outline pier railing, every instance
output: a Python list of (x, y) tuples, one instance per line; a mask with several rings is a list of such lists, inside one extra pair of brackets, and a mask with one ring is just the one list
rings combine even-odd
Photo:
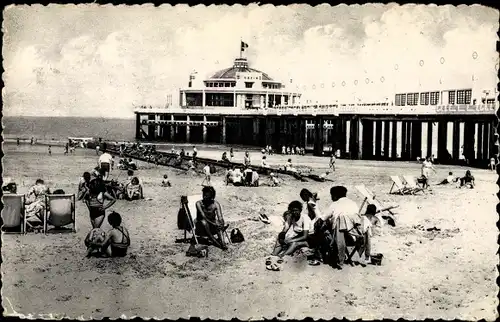
[(324, 115), (357, 114), (362, 115), (428, 115), (459, 114), (464, 115), (491, 114), (495, 114), (497, 108), (497, 104), (490, 104), (468, 105), (463, 104), (457, 105), (414, 106), (373, 105), (373, 106), (350, 104), (334, 104), (332, 105), (308, 105), (276, 106), (271, 108), (253, 109), (244, 109), (233, 107), (196, 107), (182, 108), (178, 107), (160, 108), (138, 108), (134, 110), (137, 113), (182, 114), (225, 115), (247, 115), (251, 116), (258, 115), (315, 115), (319, 114)]

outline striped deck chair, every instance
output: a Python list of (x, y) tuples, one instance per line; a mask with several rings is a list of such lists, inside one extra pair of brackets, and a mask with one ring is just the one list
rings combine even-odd
[(393, 181), (391, 188), (389, 192), (391, 194), (398, 194), (402, 195), (411, 194), (410, 189), (409, 189), (404, 185), (399, 176), (390, 176), (392, 181)]
[(49, 225), (53, 227), (51, 230), (53, 232), (61, 232), (67, 229), (65, 226), (72, 225), (70, 232), (76, 232), (76, 220), (75, 211), (76, 199), (74, 194), (53, 194), (51, 195), (46, 195), (45, 200), (46, 206), (44, 222), (44, 228), (45, 234), (48, 230)]
[(423, 187), (419, 186), (415, 177), (411, 175), (406, 175), (402, 177), (405, 180), (406, 184), (406, 186), (409, 190), (411, 194), (415, 194), (419, 192), (423, 192), (421, 193), (425, 194)]
[(364, 198), (359, 211), (359, 215), (363, 213), (363, 209), (365, 205), (374, 204), (377, 208), (377, 212), (381, 213), (387, 211), (391, 216), (395, 216), (394, 212), (391, 210), (399, 207), (399, 205), (388, 206), (384, 206), (377, 198), (376, 200), (376, 195), (363, 185), (356, 186), (356, 188), (363, 196)]
[(25, 234), (26, 232), (25, 200), (24, 195), (18, 194), (4, 194), (2, 197), (3, 208), (1, 212), (1, 216), (3, 221), (2, 231), (5, 233), (18, 233)]

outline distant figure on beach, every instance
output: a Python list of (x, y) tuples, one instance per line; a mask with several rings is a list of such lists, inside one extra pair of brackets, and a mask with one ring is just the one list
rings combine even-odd
[(269, 165), (267, 163), (267, 159), (265, 155), (262, 157), (261, 166), (264, 168), (269, 168)]
[(282, 149), (282, 151), (281, 151), (284, 156), (286, 153), (286, 148), (283, 144)]
[(48, 146), (48, 152), (50, 156), (51, 154), (51, 145)]
[(69, 151), (69, 143), (67, 143), (66, 142), (65, 147), (64, 155), (68, 155)]
[(30, 144), (33, 145), (34, 145), (34, 139), (35, 138), (31, 137)]
[(21, 139), (17, 138), (17, 143), (18, 147), (20, 144), (20, 140)]
[(274, 187), (278, 187), (280, 184), (280, 180), (278, 178), (274, 173), (270, 173), (271, 182), (271, 186)]
[(449, 172), (449, 173), (446, 179), (445, 179), (439, 183), (437, 184), (439, 185), (443, 185), (450, 184), (454, 182), (457, 182), (457, 177), (456, 179), (453, 175), (453, 172)]
[(231, 162), (234, 157), (234, 153), (233, 148), (230, 148), (230, 158)]
[(82, 178), (81, 176), (80, 181), (78, 187), (77, 200), (82, 200), (85, 198), (89, 191), (89, 186), (91, 179), (91, 174), (88, 172), (84, 172)]
[(493, 171), (496, 169), (496, 162), (495, 157), (492, 157), (490, 160), (490, 170)]
[(163, 177), (163, 179), (161, 185), (163, 187), (171, 187), (171, 184), (168, 178), (168, 176), (166, 173)]
[(221, 160), (224, 162), (230, 162), (230, 161), (227, 156), (227, 152), (225, 150), (222, 154), (222, 156)]
[(429, 179), (431, 172), (431, 170), (435, 172), (436, 172), (432, 161), (432, 157), (428, 157), (422, 162), (422, 166), (421, 170), (422, 176), (424, 176), (428, 179)]
[(192, 155), (193, 161), (197, 162), (196, 161), (197, 153), (198, 153), (197, 149), (194, 145), (193, 147), (193, 153)]
[(330, 158), (329, 165), (330, 169), (333, 171), (335, 171), (336, 156), (332, 153)]
[(126, 199), (130, 201), (135, 200), (144, 199), (142, 186), (139, 181), (138, 177), (133, 177), (131, 181), (127, 184), (125, 188), (126, 194)]
[(110, 173), (111, 168), (111, 164), (113, 160), (113, 158), (109, 153), (105, 152), (99, 157), (99, 164), (100, 170), (103, 176), (103, 179), (106, 181)]
[(206, 181), (206, 186), (211, 186), (211, 174), (210, 167), (207, 163), (203, 169), (204, 175), (205, 175), (204, 179), (201, 184), (203, 187), (205, 184)]
[(249, 154), (249, 152), (247, 151), (245, 152), (244, 161), (244, 165), (247, 167), (251, 165), (251, 160)]

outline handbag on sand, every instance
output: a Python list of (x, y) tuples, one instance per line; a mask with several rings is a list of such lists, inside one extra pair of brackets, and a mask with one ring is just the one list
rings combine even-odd
[(239, 229), (238, 228), (234, 228), (231, 232), (230, 237), (231, 242), (234, 243), (240, 243), (244, 241), (245, 240), (243, 235)]

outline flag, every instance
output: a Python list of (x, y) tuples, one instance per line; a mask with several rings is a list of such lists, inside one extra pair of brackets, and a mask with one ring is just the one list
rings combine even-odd
[(245, 51), (246, 48), (248, 48), (248, 44), (242, 41), (241, 42), (241, 52)]

